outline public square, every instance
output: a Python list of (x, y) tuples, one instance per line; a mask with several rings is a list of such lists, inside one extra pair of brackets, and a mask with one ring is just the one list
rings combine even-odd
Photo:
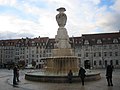
[(13, 87), (12, 82), (13, 76), (13, 72), (12, 68), (11, 70), (4, 69), (0, 69), (0, 90), (120, 90), (120, 75), (119, 77), (120, 73), (120, 69), (115, 69), (113, 73), (113, 88), (112, 86), (108, 87), (107, 84), (105, 76), (105, 69), (98, 69), (98, 70), (101, 74), (101, 79), (97, 81), (95, 81), (85, 82), (85, 85), (83, 86), (82, 87), (81, 83), (70, 83), (72, 84), (68, 83), (52, 83), (38, 82), (34, 82), (25, 80), (24, 77), (25, 73), (30, 71), (32, 70), (20, 70), (20, 81), (22, 82), (19, 82), (19, 85), (15, 87)]

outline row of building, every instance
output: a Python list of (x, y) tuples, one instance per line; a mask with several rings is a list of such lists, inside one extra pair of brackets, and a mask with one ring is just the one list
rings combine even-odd
[[(84, 34), (80, 37), (69, 37), (71, 46), (73, 48), (75, 56), (78, 56), (80, 64), (80, 65), (85, 67), (86, 68), (105, 68), (106, 66), (107, 65), (111, 63), (113, 64), (115, 68), (120, 68), (120, 32), (115, 32), (111, 33), (107, 33), (91, 34)], [(52, 56), (52, 51), (54, 48), (55, 40), (54, 38), (44, 37), (40, 37), (36, 38), (30, 38), (14, 39), (4, 40), (0, 40), (0, 67), (8, 67), (6, 66), (12, 63), (17, 63), (20, 61), (24, 61), (26, 66), (32, 63), (32, 61), (35, 61), (36, 63), (36, 67), (39, 68), (43, 68), (45, 63), (46, 58)]]

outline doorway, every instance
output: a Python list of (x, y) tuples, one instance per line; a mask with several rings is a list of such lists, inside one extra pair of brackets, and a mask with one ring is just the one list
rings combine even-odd
[(85, 59), (84, 64), (85, 69), (90, 69), (90, 60), (86, 60)]

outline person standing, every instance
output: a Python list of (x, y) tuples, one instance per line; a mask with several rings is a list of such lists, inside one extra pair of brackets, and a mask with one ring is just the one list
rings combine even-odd
[(69, 83), (72, 83), (72, 78), (73, 74), (71, 69), (68, 74), (68, 79)]
[(80, 67), (78, 75), (80, 76), (83, 87), (84, 85), (84, 79), (86, 75), (84, 74), (86, 73), (85, 69), (84, 69), (81, 67)]
[(109, 86), (113, 86), (112, 79), (113, 67), (113, 65), (108, 65), (106, 71), (106, 77), (108, 85)]
[(14, 66), (13, 71), (13, 85), (18, 85), (17, 81), (16, 83), (17, 73), (17, 66)]
[(19, 77), (19, 66), (17, 66), (17, 72), (16, 79), (17, 77), (17, 82), (20, 82)]

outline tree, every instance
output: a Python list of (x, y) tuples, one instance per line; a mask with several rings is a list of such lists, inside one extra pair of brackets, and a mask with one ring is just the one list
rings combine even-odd
[(25, 60), (20, 60), (19, 62), (18, 60), (18, 65), (21, 67), (25, 67)]

